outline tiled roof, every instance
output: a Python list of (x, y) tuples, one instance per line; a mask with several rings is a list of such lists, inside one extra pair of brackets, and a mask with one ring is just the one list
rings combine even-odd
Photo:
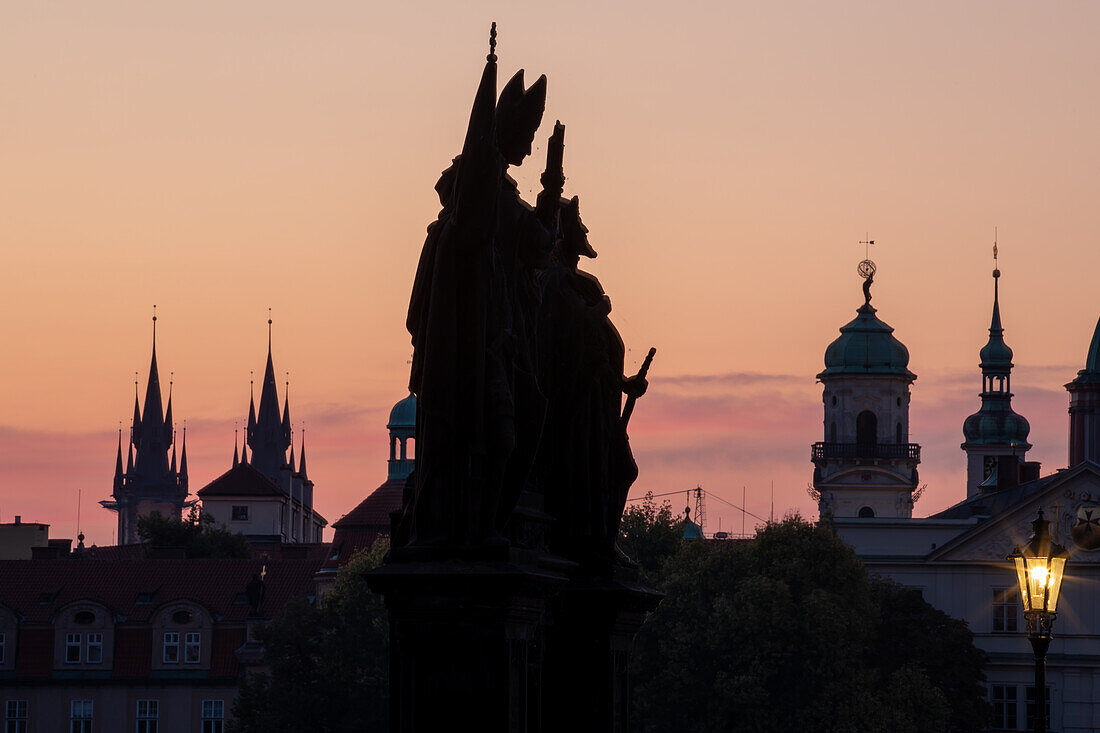
[(211, 677), (236, 677), (238, 669), (238, 661), (234, 652), (245, 642), (246, 633), (244, 628), (215, 628), (213, 634), (211, 656), (212, 661), (210, 673)]
[(997, 515), (1030, 496), (1047, 488), (1053, 481), (1063, 478), (1063, 474), (1055, 473), (1036, 480), (1022, 483), (1011, 489), (981, 493), (971, 497), (929, 517), (931, 519), (968, 519), (972, 517), (992, 517)]
[(113, 664), (113, 676), (117, 678), (143, 678), (149, 675), (151, 664), (152, 629), (148, 627), (140, 628), (131, 628), (121, 627), (116, 630), (116, 643)]
[(402, 495), (405, 484), (405, 479), (390, 479), (376, 489), (357, 506), (333, 524), (333, 529), (372, 528), (381, 528), (388, 532), (390, 524), (390, 512), (400, 509), (402, 505)]
[(354, 552), (359, 549), (372, 547), (379, 536), (390, 534), (390, 513), (401, 508), (405, 479), (390, 479), (381, 485), (359, 504), (332, 525), (335, 531), (332, 544), (332, 551), (324, 564), (325, 569), (334, 569), (345, 564)]
[[(269, 617), (275, 615), (292, 598), (312, 592), (312, 576), (320, 568), (322, 550), (315, 549), (312, 558), (299, 560), (263, 559), (122, 560), (108, 561), (86, 558), (0, 561), (0, 602), (20, 614), (28, 624), (49, 624), (58, 609), (72, 601), (87, 600), (99, 602), (131, 623), (146, 623), (163, 603), (184, 600), (195, 602), (227, 621), (243, 622), (249, 613), (249, 605), (235, 602), (250, 580), (266, 566), (266, 596), (260, 612)], [(46, 604), (39, 601), (44, 595), (52, 600)], [(152, 594), (140, 600), (138, 594)]]
[(19, 628), (16, 649), (15, 676), (19, 679), (48, 678), (51, 672), (54, 654), (54, 632), (52, 628)]
[(215, 479), (197, 492), (198, 496), (204, 498), (222, 496), (285, 496), (285, 492), (270, 478), (248, 463), (240, 463)]

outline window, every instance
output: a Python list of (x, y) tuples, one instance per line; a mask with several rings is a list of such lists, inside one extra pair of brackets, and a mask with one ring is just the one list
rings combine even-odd
[(872, 457), (877, 443), (877, 417), (872, 411), (863, 411), (857, 415), (856, 427), (857, 431), (857, 450), (859, 457)]
[(102, 633), (88, 633), (86, 639), (87, 646), (86, 653), (86, 663), (98, 664), (102, 662), (102, 652), (103, 648), (102, 643), (103, 642)]
[(224, 700), (202, 700), (201, 715), (202, 722), (201, 733), (224, 733)]
[(93, 721), (93, 700), (71, 700), (71, 716), (70, 733), (92, 733), (93, 729), (92, 725)]
[(136, 733), (157, 733), (158, 724), (159, 706), (158, 700), (137, 700)]
[[(1026, 710), (1026, 719), (1029, 728), (1034, 728), (1035, 714), (1035, 690), (1034, 686), (1027, 686), (1025, 690)], [(1045, 707), (1046, 729), (1050, 730), (1050, 725), (1052, 701), (1052, 689), (1048, 685), (1046, 688)]]
[(1017, 687), (1007, 685), (992, 685), (990, 698), (992, 715), (990, 727), (995, 730), (1017, 730)]
[(1000, 588), (993, 588), (993, 609), (992, 629), (993, 633), (1010, 633), (1018, 631), (1017, 612), (1018, 603), (1015, 588), (1004, 587)]
[(233, 505), (231, 512), (231, 521), (248, 521), (248, 505), (239, 506), (241, 505)]
[(179, 663), (179, 632), (167, 632), (164, 634), (163, 655), (163, 663)]
[(28, 702), (26, 700), (6, 700), (5, 726), (4, 733), (27, 733)]
[(66, 633), (65, 663), (79, 663), (81, 660), (81, 633)]
[(863, 506), (858, 512), (858, 518), (873, 518), (875, 515), (873, 509), (867, 506)]
[(185, 635), (184, 648), (184, 663), (199, 663), (200, 659), (200, 651), (201, 647), (200, 642), (201, 636), (200, 632), (187, 632)]
[(6, 634), (0, 632), (0, 664), (4, 663), (6, 656)]

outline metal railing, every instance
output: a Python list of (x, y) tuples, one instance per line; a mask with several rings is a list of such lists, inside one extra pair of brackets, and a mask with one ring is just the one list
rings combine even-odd
[(850, 443), (817, 442), (812, 445), (812, 460), (847, 459), (869, 459), (920, 460), (920, 445), (907, 443), (895, 444), (882, 443), (876, 444)]

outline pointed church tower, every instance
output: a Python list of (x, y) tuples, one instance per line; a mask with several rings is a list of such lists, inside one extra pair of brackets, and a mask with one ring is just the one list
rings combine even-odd
[(1032, 447), (1027, 441), (1030, 430), (1028, 421), (1012, 409), (1011, 375), (1013, 351), (1004, 341), (999, 305), (999, 280), (1001, 273), (996, 266), (993, 272), (994, 286), (994, 301), (988, 343), (980, 350), (980, 366), (982, 374), (981, 410), (965, 419), (963, 429), (965, 441), (960, 447), (967, 453), (967, 498), (983, 492), (1013, 488), (1019, 485), (1025, 454)]
[[(280, 482), (280, 472), (287, 467), (287, 451), (290, 445), (289, 425), (285, 422), (278, 403), (277, 385), (273, 363), (271, 340), (272, 319), (268, 319), (269, 332), (267, 360), (261, 390), (260, 404), (254, 418), (250, 404), (249, 426), (246, 438), (247, 445), (251, 450), (251, 464), (260, 471), (276, 482)], [(285, 419), (289, 421), (289, 405)]]
[(141, 410), (136, 396), (128, 450), (129, 455), (126, 468), (122, 470), (121, 432), (116, 459), (115, 475), (111, 500), (101, 501), (102, 506), (118, 513), (118, 544), (130, 544), (140, 541), (137, 532), (137, 519), (155, 511), (165, 516), (178, 518), (187, 501), (186, 452), (184, 447), (180, 469), (176, 469), (176, 451), (172, 421), (171, 395), (168, 402), (167, 415), (162, 408), (161, 393), (156, 354), (156, 315), (153, 319), (153, 345), (144, 406)]
[(841, 518), (911, 518), (914, 491), (917, 487), (920, 446), (908, 442), (910, 387), (917, 377), (908, 368), (909, 352), (893, 334), (893, 329), (877, 317), (875, 308), (870, 305), (874, 266), (868, 259), (860, 265), (860, 274), (867, 279), (864, 285), (865, 302), (857, 311), (857, 317), (840, 329), (841, 335), (826, 348), (824, 370), (816, 376), (823, 386), (824, 418), (824, 441), (812, 445), (813, 483), (821, 514)]
[(1078, 372), (1077, 378), (1064, 386), (1070, 392), (1070, 419), (1069, 466), (1072, 467), (1084, 461), (1100, 462), (1100, 321), (1098, 321), (1086, 359), (1085, 368)]

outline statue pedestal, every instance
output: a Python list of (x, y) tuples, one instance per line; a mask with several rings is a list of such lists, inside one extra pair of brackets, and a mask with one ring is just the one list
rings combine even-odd
[(540, 732), (541, 664), (539, 629), (549, 601), (567, 581), (559, 572), (504, 560), (424, 560), (390, 563), (366, 575), (371, 589), (384, 595), (390, 618), (390, 732), (395, 733), (430, 733), (468, 727), (484, 733), (536, 733)]
[(625, 733), (628, 729), (629, 698), (628, 668), (635, 635), (649, 612), (656, 608), (663, 595), (636, 583), (630, 572), (617, 570), (615, 579), (574, 580), (565, 585), (551, 603), (545, 620), (543, 662), (543, 731), (591, 731)]

